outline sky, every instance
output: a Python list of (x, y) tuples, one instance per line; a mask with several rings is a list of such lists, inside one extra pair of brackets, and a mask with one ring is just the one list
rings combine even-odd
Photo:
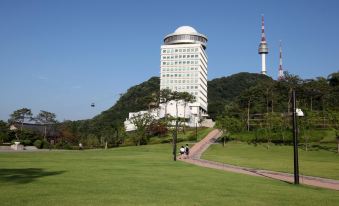
[[(282, 40), (284, 68), (291, 73), (306, 79), (321, 76), (326, 77), (330, 74), (339, 70), (339, 1), (333, 0), (320, 1), (310, 0), (246, 0), (203, 1), (197, 0), (173, 0), (169, 1), (153, 0), (114, 0), (20, 0), (0, 0), (0, 119), (6, 121), (12, 112), (23, 107), (30, 108), (35, 115), (41, 110), (56, 113), (58, 121), (86, 119), (91, 118), (114, 105), (120, 95), (133, 85), (139, 84), (160, 73), (160, 49), (164, 36), (173, 32), (178, 26), (189, 25), (208, 37), (207, 53), (208, 57), (208, 80), (243, 72), (259, 73), (261, 68), (261, 59), (257, 52), (261, 33), (261, 14), (265, 15), (265, 29), (269, 50), (267, 61), (268, 75), (275, 79), (278, 73), (279, 55), (279, 41)], [(91, 102), (95, 103), (95, 107), (91, 107)]]

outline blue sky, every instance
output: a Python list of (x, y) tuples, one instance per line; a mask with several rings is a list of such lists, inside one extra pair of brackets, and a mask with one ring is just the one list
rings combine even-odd
[[(270, 52), (267, 58), (268, 75), (276, 78), (278, 65), (279, 39), (283, 42), (284, 67), (290, 72), (305, 78), (324, 76), (339, 70), (339, 1), (334, 0), (320, 1), (267, 1), (242, 0), (222, 1), (200, 1), (196, 0), (176, 1), (146, 1), (62, 0), (38, 0), (0, 0), (0, 119), (7, 120), (14, 110), (24, 107), (31, 108), (36, 115), (41, 109), (56, 113), (59, 121), (67, 119), (73, 120), (91, 118), (112, 106), (118, 98), (120, 93), (124, 93), (129, 87), (142, 82), (153, 76), (159, 76), (160, 54), (160, 46), (165, 35), (172, 32), (181, 25), (190, 25), (209, 38), (207, 50), (208, 56), (208, 78), (211, 79), (240, 72), (259, 72), (261, 62), (257, 50), (260, 39), (261, 14), (265, 15), (266, 35)], [(96, 102), (96, 107), (89, 107), (92, 102)]]

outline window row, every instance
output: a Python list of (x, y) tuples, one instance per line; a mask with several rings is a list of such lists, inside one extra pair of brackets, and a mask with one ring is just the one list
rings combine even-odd
[(197, 77), (198, 75), (197, 71), (196, 73), (194, 73), (188, 74), (190, 73), (186, 74), (187, 73), (183, 74), (178, 73), (180, 74), (162, 74), (162, 77), (188, 77), (193, 76)]
[(198, 50), (198, 48), (181, 48), (179, 49), (164, 49), (163, 48), (162, 53), (176, 53), (181, 52), (179, 53), (184, 52), (197, 52)]
[(189, 89), (194, 90), (198, 89), (198, 86), (187, 86), (175, 85), (177, 86), (171, 85), (164, 85), (164, 87), (171, 87), (171, 86), (177, 89)]
[(162, 71), (193, 71), (193, 70), (197, 71), (199, 69), (196, 67), (193, 67), (189, 68), (162, 68)]
[(198, 83), (198, 79), (192, 79), (190, 80), (188, 79), (184, 80), (186, 79), (180, 80), (180, 79), (178, 80), (174, 79), (176, 80), (170, 79), (172, 80), (166, 79), (161, 81), (163, 82), (161, 83), (168, 83), (166, 84), (171, 83)]
[(191, 58), (198, 58), (198, 54), (194, 54), (196, 55), (190, 54), (192, 55), (170, 55), (162, 56), (162, 59), (180, 59), (184, 58), (182, 59)]
[(174, 65), (189, 64), (198, 64), (198, 61), (164, 61), (163, 60), (162, 65)]

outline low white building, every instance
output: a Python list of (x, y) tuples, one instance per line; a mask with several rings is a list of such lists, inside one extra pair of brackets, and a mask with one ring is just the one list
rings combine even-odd
[[(152, 109), (148, 111), (144, 111), (134, 112), (129, 113), (129, 116), (124, 122), (125, 127), (126, 131), (132, 131), (136, 130), (136, 126), (132, 123), (132, 119), (141, 115), (149, 114), (155, 119), (160, 119), (165, 117), (165, 115), (173, 117), (177, 117), (177, 108), (178, 110), (178, 117), (181, 118), (185, 118), (186, 120), (186, 125), (190, 127), (200, 126), (204, 126), (204, 123), (201, 121), (206, 119), (208, 115), (199, 111), (199, 106), (195, 103), (186, 103), (186, 104), (182, 101), (178, 101), (178, 103), (175, 102), (177, 101), (171, 101), (166, 104), (160, 104), (158, 108)], [(177, 106), (175, 105), (178, 104)]]

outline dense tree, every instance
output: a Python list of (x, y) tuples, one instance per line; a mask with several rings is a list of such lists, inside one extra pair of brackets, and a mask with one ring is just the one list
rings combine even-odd
[(195, 100), (195, 96), (187, 92), (181, 92), (180, 95), (180, 99), (183, 101), (184, 105), (184, 122), (183, 131), (185, 134), (186, 120), (186, 108), (188, 104), (189, 103), (193, 103)]
[(36, 122), (44, 125), (44, 138), (46, 141), (47, 130), (47, 126), (51, 126), (51, 125), (56, 123), (57, 122), (56, 117), (56, 115), (57, 114), (42, 110), (40, 112), (34, 119)]
[[(284, 80), (276, 81), (265, 75), (246, 73), (240, 73), (225, 77), (214, 79), (208, 82), (208, 113), (213, 120), (218, 116), (226, 116), (237, 118), (243, 125), (247, 125), (249, 130), (254, 130), (262, 128), (262, 131), (267, 131), (267, 113), (274, 113), (273, 115), (281, 115), (284, 126), (279, 129), (284, 141), (290, 137), (282, 131), (290, 125), (289, 120), (289, 115), (291, 111), (291, 94), (292, 90), (296, 90), (297, 94), (297, 106), (307, 112), (314, 112), (315, 116), (312, 121), (316, 122), (314, 127), (330, 127), (328, 116), (329, 111), (339, 111), (339, 100), (338, 72), (330, 75), (327, 79), (321, 78), (317, 78), (309, 80), (304, 80), (297, 76), (286, 72)], [(75, 121), (72, 125), (67, 124), (67, 131), (71, 133), (68, 137), (72, 136), (76, 139), (92, 134), (96, 134), (100, 136), (101, 132), (109, 128), (123, 128), (123, 121), (128, 117), (128, 113), (151, 109), (160, 103), (169, 102), (173, 98), (169, 89), (166, 95), (162, 94), (159, 90), (159, 84), (160, 82), (158, 77), (153, 77), (147, 81), (132, 87), (122, 94), (114, 106), (98, 115), (92, 119), (88, 120)], [(160, 129), (155, 122), (148, 131)], [(278, 136), (278, 131), (271, 134)], [(308, 119), (308, 113), (304, 119)], [(268, 128), (274, 126), (268, 124)], [(161, 100), (161, 96), (166, 97)], [(177, 119), (173, 118), (172, 122)]]
[(216, 123), (215, 127), (219, 129), (223, 132), (223, 147), (225, 144), (226, 138), (230, 138), (232, 133), (238, 132), (242, 130), (243, 127), (241, 121), (238, 119), (233, 117), (227, 116), (222, 116), (224, 117), (219, 116), (216, 121)]
[(168, 104), (172, 99), (173, 101), (173, 96), (171, 90), (169, 89), (162, 89), (161, 91), (160, 89), (159, 98), (159, 103), (164, 104), (165, 108), (165, 119), (167, 119), (167, 108)]
[(235, 100), (239, 95), (247, 89), (258, 84), (260, 82), (264, 80), (268, 80), (272, 78), (265, 75), (245, 72), (241, 72), (227, 77), (223, 77), (214, 79), (208, 82), (208, 111), (210, 118), (214, 119), (223, 112), (223, 108), (228, 104)]
[(7, 141), (8, 140), (8, 136), (9, 130), (8, 126), (5, 121), (0, 120), (0, 144)]
[(339, 86), (339, 72), (337, 72), (330, 74), (328, 77), (329, 85), (333, 87), (335, 87)]
[(154, 120), (154, 117), (149, 113), (144, 113), (146, 114), (142, 114), (136, 115), (130, 119), (131, 123), (135, 125), (136, 129), (134, 137), (134, 142), (136, 145), (147, 144), (148, 141), (147, 132), (149, 129), (149, 127)]
[(21, 124), (21, 129), (20, 127), (21, 131), (23, 127), (23, 123), (26, 121), (31, 121), (32, 119), (33, 113), (32, 115), (31, 109), (25, 108), (21, 108), (23, 109), (19, 109), (15, 111), (10, 115), (10, 119), (9, 122), (16, 122)]

